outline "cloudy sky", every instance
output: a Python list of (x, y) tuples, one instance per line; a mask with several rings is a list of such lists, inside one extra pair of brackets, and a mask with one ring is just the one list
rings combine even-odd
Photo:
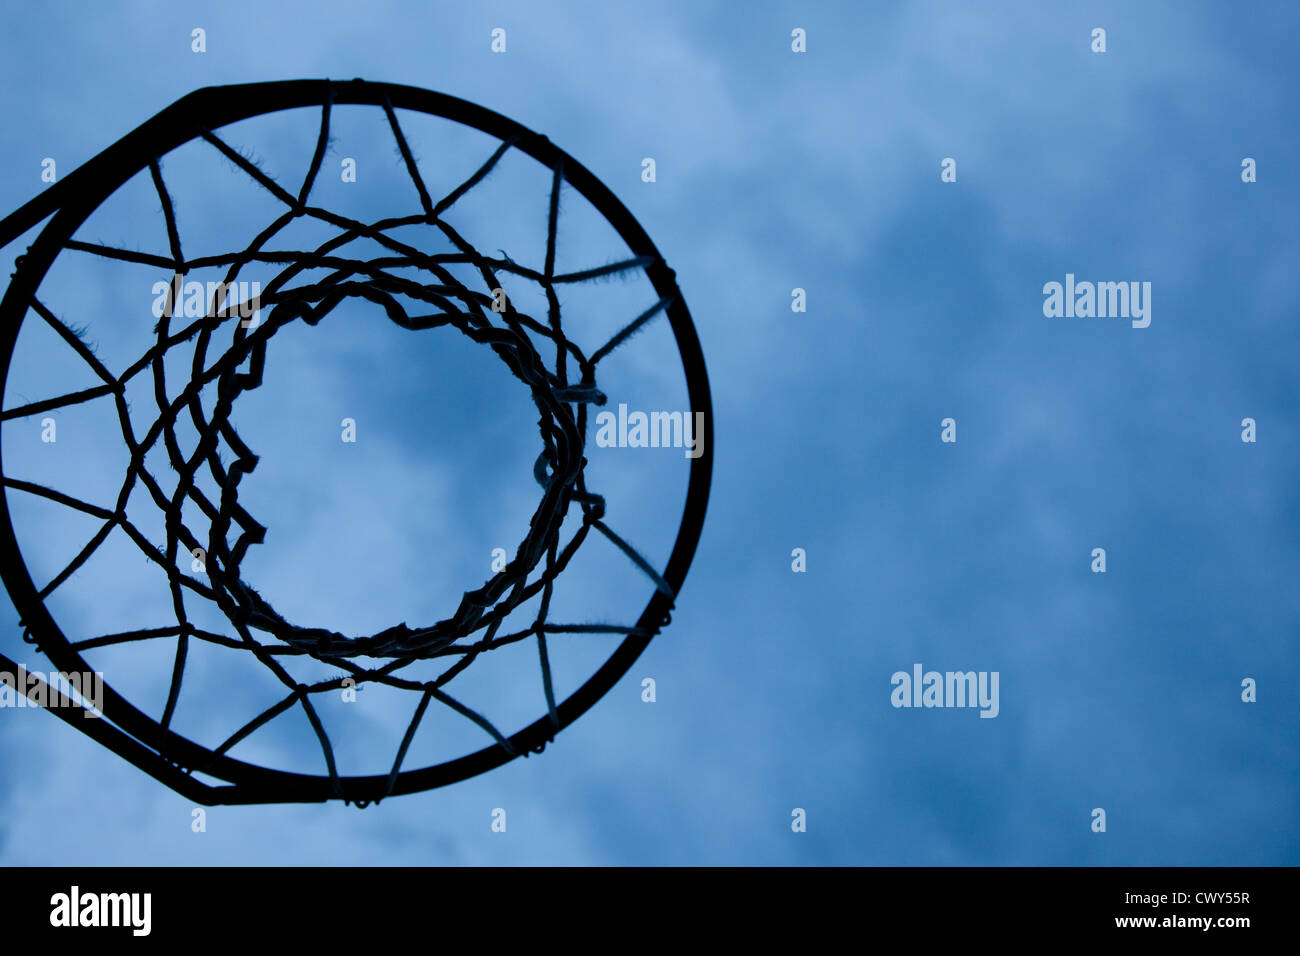
[[(434, 89), (479, 103), (546, 135), (603, 180), (641, 222), (676, 273), (705, 348), (716, 417), (716, 463), (707, 525), (671, 624), (612, 691), (543, 753), (457, 785), (358, 810), (337, 804), (209, 809), (204, 834), (191, 831), (193, 805), (45, 712), (0, 710), (0, 860), (7, 864), (1297, 864), (1300, 613), (1297, 485), (1296, 184), (1284, 167), (1295, 139), (1293, 7), (1257, 4), (1248, 20), (1221, 4), (1003, 4), (978, 14), (963, 4), (743, 4), (451, 3), (118, 5), (111, 10), (60, 2), (4, 10), (0, 207), (7, 214), (40, 191), (44, 158), (64, 176), (159, 110), (197, 87), (275, 79), (361, 77)], [(535, 504), (536, 411), (497, 360), (449, 330), (404, 332), (366, 305), (346, 306), (317, 326), (287, 328), (270, 347), (265, 385), (239, 399), (238, 432), (262, 458), (240, 497), (270, 531), (244, 569), (287, 618), (355, 633), (438, 618), (485, 575), (492, 547), (514, 548)], [(61, 410), (53, 445), (32, 418), (3, 423), (4, 473), (104, 502), (120, 485), (124, 455), (112, 407)], [(148, 346), (154, 269), (62, 258), (40, 292), (118, 373)], [(190, 146), (163, 159), (190, 254), (217, 250), (279, 211), (228, 162)], [(150, 625), (169, 597), (130, 542), (112, 543), (50, 599), (64, 631), (85, 636)], [(626, 535), (662, 568), (680, 510), (685, 462), (669, 449), (601, 449), (592, 462)], [(374, 220), (419, 209), (385, 126), (359, 114), (341, 121), (319, 185), (328, 200)], [(225, 649), (195, 651), (177, 712), (177, 729), (213, 745), (274, 699), (266, 675)], [(526, 261), (544, 234), (547, 176), (523, 162), (494, 176), (464, 216), (478, 246)], [(561, 607), (572, 620), (619, 621), (648, 597), (648, 583), (607, 545), (567, 572)], [(667, 327), (660, 321), (611, 359), (610, 398), (666, 410), (686, 407)], [(4, 408), (85, 387), (87, 372), (29, 312), (9, 369)], [(373, 687), (333, 709), (342, 760), (365, 774), (385, 771), (406, 704)], [(34, 578), (51, 579), (97, 526), (10, 489), (12, 523)], [(1087, 281), (1150, 282), (1151, 321), (1045, 317), (1043, 287), (1070, 274)], [(999, 710), (891, 707), (891, 674), (924, 670), (998, 672)], [(166, 227), (145, 179), (127, 184), (79, 238), (166, 254)], [(511, 731), (544, 713), (534, 651), (464, 676)], [(166, 697), (171, 644), (86, 656), (122, 693), (156, 716)], [(270, 174), (301, 180), (315, 139), (312, 116), (228, 132)], [(430, 123), (411, 134), (430, 182), (455, 186), (496, 144)], [(565, 303), (595, 342), (646, 303), (647, 283), (632, 278), (572, 290)], [(303, 719), (251, 740), (243, 758), (321, 774), (320, 750)], [(564, 197), (560, 256), (577, 269), (618, 255), (576, 196)], [(489, 744), (481, 728), (449, 712), (414, 747), (429, 762)], [(571, 690), (613, 646), (588, 637), (556, 648), (558, 690)], [(0, 609), (0, 651), (39, 671), (9, 604)], [(5, 276), (36, 231), (3, 249)], [(358, 158), (358, 183), (341, 183), (343, 158)], [(357, 443), (339, 441), (341, 418), (358, 422)], [(191, 51), (192, 29), (206, 30), (206, 53)], [(1256, 160), (1258, 182), (1241, 181), (1245, 157)], [(507, 811), (506, 833), (491, 831), (493, 809)], [(505, 29), (506, 52), (492, 53), (492, 29)]]

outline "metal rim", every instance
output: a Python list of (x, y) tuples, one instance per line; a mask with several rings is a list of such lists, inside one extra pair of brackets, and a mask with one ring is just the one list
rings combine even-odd
[[(634, 254), (654, 259), (645, 270), (656, 292), (665, 298), (677, 290), (675, 276), (636, 219), (600, 180), (546, 138), (493, 111), (461, 99), (415, 87), (362, 81), (298, 80), (203, 88), (181, 98), (0, 223), (0, 243), (8, 242), (54, 213), (21, 262), (0, 304), (0, 396), (4, 390), (17, 336), (34, 294), (63, 246), (95, 209), (148, 163), (194, 138), (200, 128), (214, 130), (234, 122), (284, 110), (319, 107), (331, 96), (334, 104), (380, 106), (387, 100), (393, 107), (449, 119), (504, 141), (514, 136), (514, 147), (551, 169), (562, 159), (564, 179), (604, 217)], [(228, 781), (228, 786), (208, 786), (181, 768), (204, 764), (212, 752), (159, 724), (105, 684), (102, 721), (75, 720), (78, 714), (59, 708), (53, 712), (174, 789), (206, 804), (318, 801), (339, 798), (361, 804), (450, 784), (495, 768), (521, 754), (539, 751), (555, 733), (571, 724), (617, 683), (668, 619), (673, 602), (656, 590), (636, 623), (646, 634), (628, 636), (581, 686), (557, 706), (558, 730), (546, 715), (509, 737), (515, 755), (496, 744), (443, 763), (401, 772), (390, 789), (387, 775), (340, 777), (341, 792), (336, 793), (330, 777), (270, 769), (223, 755), (203, 769), (205, 775)], [(685, 375), (691, 412), (703, 412), (703, 454), (692, 460), (681, 524), (662, 578), (679, 594), (702, 532), (711, 478), (714, 441), (710, 392), (702, 350), (685, 301), (679, 294), (666, 310)], [(11, 523), (5, 493), (0, 496), (0, 574), (18, 611), (27, 640), (64, 672), (89, 670), (43, 604), (26, 566)]]

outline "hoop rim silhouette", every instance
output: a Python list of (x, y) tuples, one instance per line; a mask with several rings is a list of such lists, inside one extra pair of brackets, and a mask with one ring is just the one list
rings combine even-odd
[[(4, 394), (17, 337), (38, 288), (66, 242), (107, 198), (152, 161), (207, 132), (256, 116), (325, 104), (383, 106), (436, 116), (481, 131), (526, 154), (550, 170), (562, 163), (562, 177), (612, 226), (634, 256), (652, 259), (643, 269), (661, 300), (671, 299), (665, 310), (682, 364), (692, 413), (703, 412), (702, 453), (692, 460), (680, 526), (661, 578), (679, 595), (702, 531), (711, 480), (714, 444), (711, 399), (703, 353), (688, 309), (674, 274), (635, 217), (598, 178), (544, 136), (482, 106), (446, 94), (397, 84), (320, 79), (266, 82), (202, 88), (182, 97), (0, 222), (0, 246), (9, 244), (29, 229), (49, 219), (19, 262), (0, 303), (0, 397)], [(442, 787), (493, 769), (519, 756), (535, 752), (589, 709), (622, 678), (659, 630), (670, 622), (673, 599), (656, 588), (638, 619), (635, 633), (628, 634), (602, 665), (564, 701), (556, 703), (557, 726), (547, 714), (508, 737), (513, 753), (496, 743), (452, 760), (396, 774), (333, 777), (271, 769), (211, 751), (146, 715), (105, 682), (100, 719), (88, 719), (79, 707), (51, 706), (56, 715), (184, 796), (206, 805), (342, 800), (362, 806), (392, 796)], [(18, 612), (25, 639), (64, 673), (91, 671), (47, 609), (26, 566), (11, 520), (6, 493), (0, 493), (0, 575)], [(227, 783), (213, 786), (191, 775), (187, 767)], [(16, 671), (17, 665), (0, 654), (0, 664)]]

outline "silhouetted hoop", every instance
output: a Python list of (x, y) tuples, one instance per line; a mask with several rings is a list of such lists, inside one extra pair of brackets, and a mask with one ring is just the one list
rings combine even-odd
[[(702, 530), (711, 478), (713, 447), (712, 411), (705, 363), (692, 320), (673, 273), (634, 217), (593, 174), (545, 138), (490, 110), (453, 97), (413, 87), (362, 81), (303, 80), (204, 88), (183, 97), (0, 222), (0, 246), (50, 218), (19, 263), (0, 304), (0, 396), (3, 392), (18, 333), (45, 275), (80, 226), (116, 189), (178, 146), (235, 122), (285, 110), (336, 105), (368, 105), (427, 114), (474, 128), (533, 158), (578, 192), (614, 229), (635, 257), (647, 259), (644, 270), (664, 306), (682, 364), (692, 414), (702, 414), (701, 454), (692, 460), (680, 525), (667, 565), (655, 574), (665, 587), (655, 587), (636, 623), (602, 666), (551, 712), (502, 741), (453, 760), (417, 769), (400, 769), (400, 755), (392, 775), (354, 776), (300, 774), (249, 764), (195, 743), (142, 712), (107, 685), (104, 690), (101, 720), (82, 720), (81, 712), (53, 707), (55, 713), (172, 788), (203, 804), (222, 804), (342, 800), (363, 805), (393, 795), (439, 787), (485, 772), (519, 755), (537, 751), (614, 686), (670, 617), (674, 596), (680, 593)], [(49, 613), (31, 577), (14, 532), (6, 496), (0, 495), (0, 572), (21, 619), (25, 638), (65, 673), (91, 670)], [(226, 784), (213, 786), (191, 775), (195, 769)]]

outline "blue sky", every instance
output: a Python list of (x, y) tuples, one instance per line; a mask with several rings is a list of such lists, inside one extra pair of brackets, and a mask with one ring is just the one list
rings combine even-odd
[[(1294, 139), (1294, 7), (1159, 3), (1070, 5), (836, 4), (649, 4), (277, 4), (191, 6), (54, 4), (5, 10), (1, 206), (6, 213), (39, 192), (43, 157), (64, 175), (187, 91), (212, 84), (322, 76), (408, 83), (471, 99), (543, 133), (598, 175), (638, 218), (679, 277), (708, 360), (718, 439), (708, 523), (672, 622), (612, 692), (545, 751), (458, 785), (357, 810), (339, 805), (209, 809), (206, 834), (191, 832), (191, 804), (43, 712), (0, 710), (0, 860), (8, 864), (1295, 864), (1297, 812), (1297, 571), (1296, 184), (1284, 169)], [(288, 615), (358, 630), (440, 613), (495, 545), (513, 547), (536, 499), (527, 470), (537, 449), (528, 398), (492, 359), (446, 333), (429, 349), (360, 307), (276, 337), (264, 387), (240, 400), (240, 430), (264, 457), (247, 491), (272, 531), (248, 566)], [(137, 356), (150, 276), (80, 263), (48, 290), (66, 316), (87, 322), (102, 357)], [(635, 542), (662, 562), (681, 492), (681, 459), (612, 448), (600, 466)], [(20, 462), (95, 491), (116, 466), (111, 419), (66, 412), (56, 446), (41, 446), (35, 424), (3, 426), (6, 474)], [(139, 617), (158, 596), (113, 560), (70, 581), (59, 620), (97, 634)], [(999, 672), (1001, 713), (890, 707), (891, 674), (924, 668)], [(1152, 282), (1152, 323), (1044, 317), (1042, 286), (1065, 278)], [(177, 720), (219, 738), (266, 688), (218, 654), (198, 662)], [(258, 219), (261, 209), (232, 173), (217, 191), (194, 165), (181, 207), (198, 246)], [(683, 407), (665, 326), (639, 335), (614, 369), (631, 400)], [(361, 156), (358, 190), (331, 194), (385, 212), (409, 202), (388, 144), (359, 124), (330, 157)], [(597, 620), (644, 600), (644, 581), (600, 552), (574, 572), (566, 610)], [(38, 337), (20, 343), (4, 406), (56, 393), (78, 373)], [(54, 568), (83, 529), (65, 516), (14, 504), (29, 563)], [(150, 705), (164, 695), (171, 654), (155, 647), (102, 663), (110, 679)], [(401, 733), (394, 704), (365, 693), (342, 736), (347, 759), (376, 760), (368, 742)], [(477, 690), (523, 720), (537, 717), (535, 676), (522, 667), (484, 676)], [(646, 291), (633, 281), (574, 291), (572, 305), (600, 326)], [(546, 195), (519, 170), (490, 183), (520, 223), (544, 215)], [(452, 181), (477, 146), (426, 130), (421, 166)], [(267, 168), (310, 157), (310, 126), (289, 122), (281, 139), (248, 138)], [(156, 207), (122, 205), (116, 236), (164, 252)], [(263, 746), (318, 773), (311, 741), (289, 727)], [(37, 669), (8, 606), (0, 609), (0, 648)], [(571, 683), (604, 657), (590, 643), (556, 652)], [(575, 221), (564, 249), (604, 256), (603, 236)], [(481, 730), (449, 721), (441, 743), (481, 746)], [(354, 449), (336, 440), (343, 414), (360, 422)], [(1242, 157), (1258, 161), (1259, 182), (1241, 182)], [(490, 53), (492, 28), (507, 30), (507, 53)], [(1092, 28), (1107, 30), (1107, 53), (1089, 51)], [(190, 52), (192, 28), (207, 30), (207, 53)], [(957, 183), (940, 182), (943, 158), (957, 159)], [(1107, 573), (1089, 571), (1093, 548), (1106, 548)], [(1240, 441), (1242, 418), (1257, 420), (1258, 442)], [(1258, 702), (1239, 700), (1244, 677), (1258, 681)], [(807, 549), (807, 572), (791, 572), (791, 549)], [(807, 30), (807, 53), (790, 52), (793, 28)], [(957, 443), (939, 441), (945, 417), (957, 420)], [(794, 287), (807, 290), (807, 313), (790, 311)], [(641, 702), (642, 678), (656, 679), (657, 702)], [(807, 833), (791, 832), (794, 807), (807, 810)], [(1094, 807), (1107, 810), (1107, 832), (1091, 832)], [(509, 814), (504, 835), (489, 828), (496, 807)], [(645, 156), (656, 158), (657, 182), (640, 179)], [(10, 264), (35, 233), (2, 251)], [(163, 162), (183, 182), (186, 157)]]

